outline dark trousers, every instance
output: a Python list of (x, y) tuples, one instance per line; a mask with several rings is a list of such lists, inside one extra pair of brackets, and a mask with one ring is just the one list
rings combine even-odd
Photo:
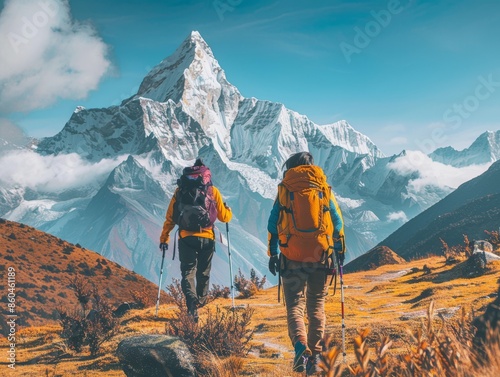
[(208, 238), (189, 236), (179, 239), (179, 255), (182, 279), (181, 284), (182, 290), (185, 296), (188, 309), (192, 309), (198, 305), (205, 305), (209, 286), (209, 282), (212, 258), (215, 250), (215, 241)]

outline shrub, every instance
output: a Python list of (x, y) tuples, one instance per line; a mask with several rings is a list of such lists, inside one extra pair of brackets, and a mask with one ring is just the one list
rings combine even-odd
[(212, 284), (212, 289), (209, 290), (208, 295), (208, 301), (210, 302), (218, 298), (224, 298), (226, 299), (230, 297), (231, 293), (231, 291), (229, 287), (218, 285)]
[(444, 256), (446, 260), (446, 264), (453, 264), (457, 263), (465, 258), (469, 258), (472, 254), (471, 242), (469, 241), (468, 236), (464, 234), (463, 237), (464, 240), (463, 245), (455, 245), (450, 247), (444, 240), (440, 238), (442, 245), (442, 251)]
[(251, 269), (250, 274), (250, 280), (247, 279), (243, 274), (239, 268), (238, 274), (234, 279), (234, 286), (236, 290), (240, 293), (240, 298), (248, 298), (256, 294), (260, 290), (262, 289), (266, 282), (266, 275), (261, 279), (258, 278), (254, 269)]
[(170, 297), (177, 307), (175, 316), (166, 326), (166, 333), (180, 338), (187, 346), (193, 354), (196, 361), (196, 367), (201, 375), (205, 375), (210, 368), (205, 361), (213, 356), (226, 358), (231, 357), (240, 357), (246, 355), (250, 349), (249, 344), (253, 336), (253, 330), (248, 329), (254, 310), (249, 307), (238, 310), (217, 306), (213, 308), (207, 308), (205, 315), (200, 318), (199, 323), (195, 322), (192, 317), (188, 315), (184, 297), (178, 280), (174, 280), (167, 288)]
[(485, 230), (485, 232), (488, 236), (487, 241), (491, 243), (493, 246), (495, 251), (496, 250), (500, 248), (500, 231), (489, 231)]
[(85, 315), (87, 309), (87, 305), (91, 297), (91, 289), (90, 291), (88, 280), (78, 277), (80, 276), (76, 276), (72, 279), (70, 279), (69, 288), (72, 289)]
[(60, 271), (56, 266), (52, 265), (41, 265), (41, 269), (54, 273), (59, 273)]
[[(102, 298), (96, 287), (89, 288), (87, 281), (75, 276), (70, 285), (79, 303), (80, 308), (70, 312), (62, 308), (58, 309), (59, 320), (62, 327), (61, 337), (65, 340), (66, 347), (80, 354), (84, 346), (88, 346), (92, 356), (96, 356), (103, 342), (109, 339), (114, 335), (118, 328), (119, 324), (118, 320), (113, 316), (113, 310), (110, 304)], [(92, 305), (92, 309), (87, 311), (90, 302)]]
[(74, 251), (74, 247), (71, 245), (66, 245), (63, 249), (63, 254), (69, 255)]
[(137, 282), (138, 280), (136, 276), (132, 274), (127, 274), (124, 278), (124, 280), (129, 281)]
[(108, 265), (104, 270), (103, 275), (107, 278), (108, 278), (112, 275), (112, 271), (110, 267)]
[(76, 270), (74, 265), (70, 261), (67, 266), (66, 271), (67, 272), (71, 274), (73, 274), (75, 271)]

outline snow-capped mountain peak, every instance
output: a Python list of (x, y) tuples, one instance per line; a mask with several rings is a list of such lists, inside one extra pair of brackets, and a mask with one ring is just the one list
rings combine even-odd
[(500, 131), (487, 131), (482, 134), (466, 149), (459, 151), (451, 147), (439, 148), (429, 155), (433, 160), (439, 162), (456, 167), (463, 167), (473, 165), (480, 165), (494, 162), (500, 159)]
[(232, 85), (227, 81), (225, 73), (214, 56), (212, 50), (197, 31), (193, 31), (170, 57), (165, 59), (150, 71), (141, 84), (137, 94), (134, 98), (142, 97), (151, 99), (158, 102), (165, 102), (170, 100), (181, 105), (184, 112), (189, 115), (200, 124), (207, 135), (215, 140), (224, 151), (230, 153), (230, 147), (229, 136), (230, 128), (238, 112), (239, 103), (242, 97), (237, 88)]
[(216, 73), (221, 69), (213, 54), (212, 50), (197, 31), (193, 31), (182, 43), (173, 54), (163, 60), (150, 71), (143, 80), (140, 86), (136, 97), (145, 97), (160, 102), (165, 102), (170, 99), (177, 103), (182, 97), (185, 81), (184, 72), (189, 69), (192, 64), (196, 65), (199, 76), (210, 72), (201, 72), (201, 62), (206, 60)]

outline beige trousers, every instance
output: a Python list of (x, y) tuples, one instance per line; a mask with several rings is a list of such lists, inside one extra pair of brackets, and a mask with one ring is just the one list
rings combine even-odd
[[(287, 260), (282, 265), (285, 269), (281, 274), (287, 313), (288, 332), (293, 346), (298, 341), (305, 343), (314, 355), (322, 351), (320, 342), (324, 334), (326, 318), (325, 315), (325, 299), (328, 287), (325, 281), (325, 269), (323, 264), (319, 263), (304, 263)], [(307, 332), (306, 330), (304, 314), (307, 308), (308, 325)]]

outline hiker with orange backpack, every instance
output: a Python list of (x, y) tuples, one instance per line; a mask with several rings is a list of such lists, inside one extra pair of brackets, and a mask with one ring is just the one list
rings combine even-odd
[(160, 247), (162, 251), (168, 250), (169, 234), (177, 224), (179, 228), (179, 254), (181, 273), (181, 287), (186, 300), (188, 313), (196, 323), (198, 319), (197, 308), (202, 307), (206, 304), (210, 275), (212, 258), (215, 250), (215, 242), (214, 223), (217, 219), (222, 222), (229, 222), (232, 217), (231, 209), (225, 204), (219, 190), (212, 185), (210, 169), (203, 164), (202, 160), (198, 158), (193, 166), (184, 168), (182, 176), (178, 181), (178, 186), (171, 200), (166, 214), (166, 218), (160, 238)]
[[(320, 343), (324, 333), (326, 319), (324, 306), (328, 288), (327, 279), (328, 271), (333, 268), (333, 250), (337, 254), (338, 262), (343, 265), (345, 255), (343, 218), (339, 207), (322, 169), (314, 164), (313, 156), (308, 152), (301, 152), (292, 155), (284, 164), (285, 170), (283, 179), (278, 188), (278, 194), (273, 206), (268, 222), (269, 242), (269, 270), (274, 275), (279, 274), (283, 285), (287, 315), (288, 331), (295, 353), (293, 369), (296, 373), (306, 370), (307, 376), (318, 372), (318, 357), (322, 350)], [(307, 307), (308, 329), (305, 328), (304, 311)]]

